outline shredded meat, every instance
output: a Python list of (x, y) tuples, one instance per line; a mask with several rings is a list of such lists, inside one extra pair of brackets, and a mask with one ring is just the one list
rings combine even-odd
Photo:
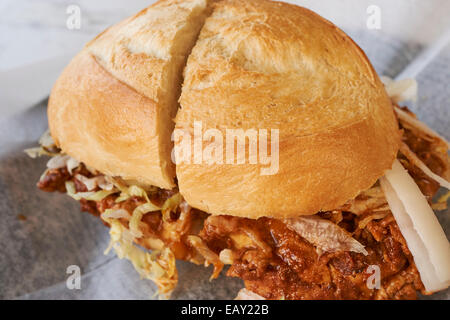
[[(319, 255), (314, 247), (293, 231), (289, 230), (281, 220), (265, 218), (254, 220), (223, 216), (217, 217), (211, 216), (205, 222), (205, 227), (201, 234), (210, 247), (215, 247), (216, 252), (226, 249), (236, 252), (236, 258), (228, 271), (228, 275), (243, 278), (248, 289), (269, 299), (357, 299), (396, 298), (387, 291), (384, 296), (378, 294), (378, 290), (371, 290), (366, 284), (369, 277), (368, 266), (375, 265), (380, 267), (382, 289), (394, 286), (393, 281), (399, 282), (397, 275), (401, 273), (408, 274), (409, 278), (402, 277), (403, 281), (401, 288), (411, 285), (413, 289), (407, 298), (416, 298), (416, 291), (424, 290), (410, 253), (399, 231), (394, 219), (390, 215), (381, 220), (371, 221), (365, 229), (356, 231), (354, 237), (366, 247), (368, 255), (350, 252), (326, 253)], [(245, 240), (232, 240), (241, 238), (235, 236), (248, 227), (270, 246), (269, 252), (263, 250), (256, 245), (247, 246)], [(239, 230), (233, 227), (240, 224)], [(243, 242), (246, 247), (240, 247)]]
[[(263, 218), (256, 220), (227, 216), (212, 216), (190, 207), (184, 202), (174, 210), (165, 215), (162, 211), (145, 214), (140, 225), (143, 236), (136, 242), (149, 249), (155, 249), (159, 243), (170, 248), (176, 258), (198, 263), (212, 263), (215, 267), (214, 278), (225, 263), (230, 265), (226, 275), (243, 279), (248, 290), (267, 299), (416, 299), (418, 290), (424, 294), (424, 288), (411, 254), (390, 210), (380, 187), (376, 185), (335, 211), (317, 213), (318, 217), (329, 220), (345, 230), (366, 248), (367, 255), (350, 251), (330, 252), (321, 252), (297, 233), (289, 228), (282, 220)], [(404, 141), (434, 173), (445, 176), (448, 171), (447, 154), (439, 151), (439, 141), (416, 135), (414, 131), (402, 126)], [(71, 175), (66, 168), (48, 170), (37, 186), (43, 190), (65, 192), (65, 181), (73, 181), (77, 192), (87, 192), (86, 186), (74, 177), (78, 173), (88, 177), (94, 176), (81, 164)], [(125, 209), (130, 213), (141, 204), (145, 203), (144, 198), (132, 197), (116, 204), (117, 194), (112, 194), (100, 201), (80, 200), (82, 210), (99, 217), (106, 209)], [(439, 184), (432, 180), (401, 155), (398, 157), (430, 201), (439, 188)], [(160, 206), (169, 198), (179, 191), (158, 189), (147, 194), (152, 202)], [(372, 273), (368, 271), (369, 266), (379, 266), (381, 273), (381, 288), (370, 289), (367, 282)], [(129, 219), (121, 218), (121, 223), (128, 228)]]
[(71, 176), (66, 168), (59, 169), (51, 169), (47, 171), (41, 180), (37, 183), (38, 188), (46, 192), (56, 192), (54, 191), (62, 192), (66, 192), (65, 185), (66, 181), (71, 179)]
[[(429, 169), (436, 174), (445, 178), (449, 178), (448, 158), (446, 145), (436, 138), (425, 136), (426, 135), (420, 136), (413, 130), (405, 126), (400, 121), (400, 127), (403, 131), (403, 140), (408, 146)], [(439, 183), (431, 179), (418, 168), (408, 161), (404, 156), (400, 154), (399, 157), (402, 164), (409, 172), (421, 190), (427, 197), (430, 202), (432, 198), (439, 189), (440, 187)], [(415, 116), (406, 106), (401, 109), (415, 117)]]

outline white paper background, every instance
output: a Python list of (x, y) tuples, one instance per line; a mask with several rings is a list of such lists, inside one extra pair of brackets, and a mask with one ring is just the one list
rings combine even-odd
[[(52, 62), (54, 57), (77, 51), (87, 41), (105, 28), (151, 3), (143, 0), (112, 1), (2, 0), (0, 4), (0, 70), (0, 119), (0, 218), (0, 298), (51, 299), (146, 299), (151, 297), (155, 288), (153, 284), (140, 280), (129, 263), (103, 254), (108, 242), (107, 229), (95, 218), (86, 213), (79, 213), (79, 204), (63, 195), (42, 193), (35, 188), (35, 184), (45, 167), (46, 159), (31, 160), (21, 150), (35, 145), (40, 135), (47, 127), (45, 102), (39, 104), (35, 97), (46, 96), (57, 72), (45, 72), (31, 73), (27, 65), (44, 60)], [(337, 24), (355, 39), (366, 52), (379, 73), (395, 77), (449, 28), (450, 1), (442, 0), (424, 1), (418, 0), (376, 1), (354, 0), (292, 1), (310, 7)], [(449, 119), (450, 107), (450, 44), (448, 44), (418, 76), (420, 87), (420, 100), (412, 107), (426, 123), (450, 139)], [(198, 299), (203, 298), (231, 299), (242, 285), (240, 280), (222, 277), (210, 283), (208, 279), (212, 271), (179, 261), (180, 282), (172, 298)], [(69, 31), (65, 25), (67, 4), (79, 4), (82, 10), (82, 29)], [(66, 269), (70, 265), (79, 265), (82, 270), (81, 290), (70, 290), (65, 287)], [(373, 4), (379, 5), (382, 11), (382, 30), (367, 30), (367, 7)], [(449, 211), (437, 214), (449, 237), (450, 227)], [(447, 290), (432, 297), (450, 299), (450, 294)], [(19, 213), (27, 216), (27, 221), (18, 220)], [(8, 84), (16, 91), (6, 90)], [(1, 73), (9, 69), (12, 73)]]

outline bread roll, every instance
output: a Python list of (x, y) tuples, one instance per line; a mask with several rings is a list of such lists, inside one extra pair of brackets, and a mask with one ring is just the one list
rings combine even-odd
[[(362, 50), (340, 29), (311, 11), (294, 5), (263, 0), (225, 0), (216, 4), (212, 15), (208, 17), (187, 63), (180, 101), (181, 107), (176, 119), (176, 129), (190, 134), (193, 141), (194, 121), (201, 122), (204, 130), (216, 128), (226, 137), (226, 129), (279, 129), (279, 171), (272, 175), (261, 175), (262, 164), (232, 164), (183, 163), (177, 164), (176, 170), (180, 191), (190, 205), (210, 213), (256, 218), (263, 216), (282, 218), (316, 213), (321, 210), (335, 209), (375, 183), (392, 165), (399, 147), (400, 134), (391, 103), (379, 78)], [(246, 151), (250, 144), (246, 141)]]
[[(175, 171), (181, 193), (190, 205), (212, 214), (223, 214), (255, 218), (266, 216), (281, 218), (309, 214), (336, 208), (371, 186), (392, 166), (400, 143), (400, 134), (389, 97), (373, 68), (360, 48), (340, 29), (309, 10), (293, 5), (263, 0), (225, 0), (216, 2), (204, 0), (167, 0), (161, 1), (99, 35), (71, 62), (55, 85), (50, 98), (48, 112), (51, 134), (65, 153), (106, 174), (168, 189), (175, 186)], [(187, 133), (194, 139), (194, 121), (202, 122), (203, 130), (216, 129), (226, 138), (227, 129), (265, 129), (274, 140), (271, 129), (279, 130), (279, 153), (277, 170), (270, 175), (262, 175), (261, 169), (267, 169), (267, 163), (249, 164), (249, 159), (243, 164), (235, 164), (183, 163), (174, 165), (171, 160), (173, 120), (176, 114), (176, 131)], [(244, 145), (248, 151), (250, 142), (245, 140)]]
[(108, 175), (118, 176), (145, 184), (166, 188), (174, 188), (175, 167), (170, 157), (172, 148), (170, 137), (174, 126), (173, 119), (176, 114), (182, 79), (182, 72), (187, 56), (194, 44), (209, 9), (207, 0), (168, 0), (160, 1), (121, 23), (105, 31), (87, 45), (81, 53), (75, 57), (56, 83), (50, 97), (48, 112), (51, 135), (64, 152), (94, 168)]

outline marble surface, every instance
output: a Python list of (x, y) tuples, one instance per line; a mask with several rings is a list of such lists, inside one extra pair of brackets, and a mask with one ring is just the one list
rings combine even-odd
[[(80, 213), (78, 204), (65, 195), (42, 193), (34, 187), (45, 166), (46, 159), (30, 160), (21, 150), (35, 145), (41, 133), (47, 128), (46, 103), (35, 101), (22, 112), (8, 117), (0, 115), (0, 236), (0, 298), (39, 299), (82, 299), (88, 298), (105, 299), (145, 299), (151, 297), (156, 287), (147, 281), (141, 281), (128, 262), (102, 254), (108, 242), (107, 230), (94, 217)], [(84, 43), (109, 26), (149, 5), (153, 1), (135, 0), (0, 0), (0, 72), (78, 51)], [(450, 1), (444, 0), (339, 0), (300, 0), (295, 2), (313, 9), (343, 28), (365, 50), (378, 72), (394, 77), (408, 66), (424, 50), (434, 46), (435, 40), (447, 30)], [(450, 43), (422, 69), (418, 70), (419, 100), (410, 107), (427, 123), (443, 135), (450, 139)], [(222, 277), (211, 283), (207, 280), (211, 271), (199, 272), (198, 267), (179, 261), (180, 283), (172, 298), (187, 299), (211, 298), (231, 299), (242, 285), (241, 281)], [(82, 290), (67, 290), (66, 285), (66, 267), (75, 264), (82, 268)], [(69, 30), (66, 26), (67, 6), (77, 4), (81, 10), (81, 29)], [(381, 8), (381, 30), (370, 30), (366, 27), (368, 6), (374, 4)], [(436, 214), (450, 236), (450, 215), (448, 211)], [(450, 299), (449, 290), (430, 297), (436, 299)], [(27, 216), (26, 222), (16, 218), (19, 214)]]

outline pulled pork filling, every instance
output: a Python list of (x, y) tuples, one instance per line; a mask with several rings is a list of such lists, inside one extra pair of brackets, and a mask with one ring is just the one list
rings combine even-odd
[[(129, 258), (141, 274), (156, 282), (162, 294), (169, 294), (176, 284), (177, 276), (173, 260), (178, 259), (214, 266), (213, 278), (217, 277), (225, 265), (230, 265), (226, 275), (243, 279), (246, 287), (250, 292), (267, 299), (416, 299), (418, 291), (426, 294), (412, 256), (395, 220), (378, 183), (343, 206), (333, 211), (319, 213), (312, 217), (284, 220), (261, 218), (257, 220), (227, 216), (213, 216), (190, 207), (182, 198), (177, 189), (166, 190), (133, 186), (118, 178), (104, 176), (80, 163), (68, 165), (68, 159), (53, 146), (43, 146), (40, 153), (59, 157), (44, 174), (38, 184), (40, 190), (65, 192), (80, 201), (82, 210), (99, 217), (104, 224), (111, 227), (111, 245), (120, 257)], [(437, 175), (446, 177), (448, 166), (447, 148), (441, 140), (426, 135), (400, 122), (404, 141), (423, 163)], [(398, 158), (430, 202), (439, 188), (439, 184), (427, 176), (404, 156), (400, 152)], [(372, 265), (380, 269), (380, 281), (378, 286), (369, 286), (370, 278), (373, 273)], [(132, 243), (153, 251), (137, 253)]]

